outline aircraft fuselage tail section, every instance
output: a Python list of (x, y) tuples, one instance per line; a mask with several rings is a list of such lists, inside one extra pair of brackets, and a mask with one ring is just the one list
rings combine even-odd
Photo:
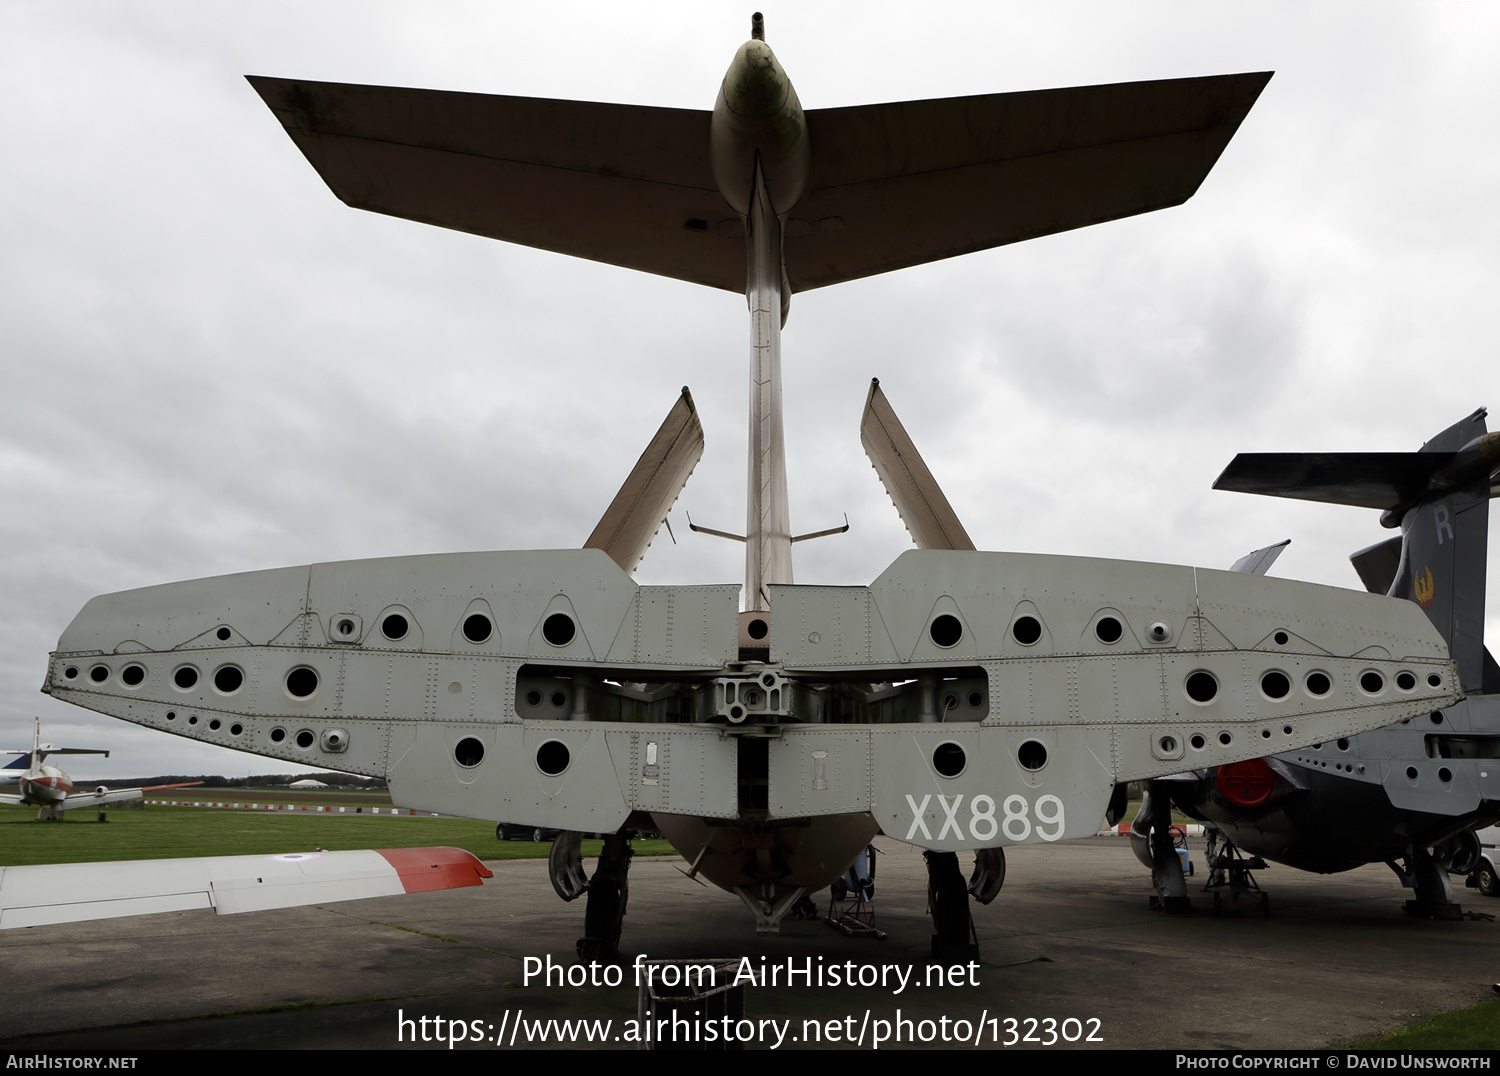
[(1406, 598), (1421, 606), (1448, 643), (1466, 691), (1481, 691), (1484, 680), (1484, 625), (1489, 494), (1487, 486), (1478, 494), (1464, 489), (1434, 500), (1426, 500), (1409, 511), (1402, 524), (1404, 533), (1400, 566), (1388, 592), (1391, 596)]

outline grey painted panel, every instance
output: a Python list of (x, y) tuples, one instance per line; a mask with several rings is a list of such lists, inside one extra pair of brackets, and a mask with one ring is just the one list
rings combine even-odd
[(609, 650), (607, 660), (613, 662), (710, 668), (717, 669), (737, 658), (739, 586), (721, 585), (717, 586), (648, 586), (638, 588), (632, 615), (626, 617)]
[[(478, 726), (426, 723), (410, 727), (409, 746), (392, 765), (390, 776), (392, 799), (402, 806), (464, 817), (585, 831), (614, 831), (628, 815), (603, 728), (574, 722), (538, 723), (528, 725)], [(565, 745), (569, 758), (567, 768), (554, 776), (541, 772), (536, 752), (550, 741)], [(465, 737), (477, 738), (484, 746), (484, 759), (472, 769), (455, 762), (454, 747)]]
[(772, 659), (793, 666), (821, 667), (893, 660), (896, 654), (887, 646), (877, 646), (884, 634), (883, 627), (872, 622), (869, 591), (863, 587), (796, 586), (779, 585), (773, 588), (770, 646)]
[(714, 728), (663, 725), (611, 730), (606, 734), (616, 769), (624, 785), (624, 797), (632, 809), (715, 818), (732, 818), (738, 814), (736, 755), (733, 740)]
[[(872, 600), (888, 626), (899, 653), (914, 654), (926, 636), (937, 596), (948, 596), (959, 605), (975, 653), (982, 657), (1019, 656), (1054, 648), (1056, 652), (1113, 652), (1109, 646), (1083, 633), (1103, 607), (1121, 611), (1135, 634), (1144, 637), (1146, 626), (1161, 619), (1176, 623), (1196, 611), (1192, 569), (1175, 566), (1029, 554), (920, 550), (905, 553), (870, 586)], [(1009, 629), (1021, 601), (1031, 601), (1048, 634), (1042, 643), (1027, 647), (1017, 642)]]
[(870, 729), (820, 726), (787, 727), (783, 736), (769, 743), (769, 804), (772, 817), (793, 817), (859, 813), (871, 810), (874, 788), (873, 754)]
[(309, 569), (303, 566), (236, 574), (166, 584), (98, 596), (88, 602), (58, 640), (59, 652), (111, 651), (130, 640), (154, 651), (164, 651), (211, 632), (220, 624), (227, 624), (252, 644), (265, 644), (304, 611)]
[[(1426, 812), (1441, 815), (1456, 815), (1474, 811), (1480, 806), (1479, 767), (1472, 763), (1454, 765), (1455, 760), (1441, 759), (1413, 759), (1382, 764), (1382, 783), (1393, 806), (1398, 809)], [(1416, 778), (1408, 776), (1408, 770), (1416, 770)], [(1500, 764), (1500, 760), (1493, 760), (1488, 769)], [(1450, 778), (1443, 780), (1444, 773)]]
[[(939, 727), (927, 725), (872, 731), (877, 796), (873, 812), (886, 835), (928, 848), (954, 850), (1076, 838), (1096, 833), (1113, 787), (1108, 731), (1082, 729)], [(944, 777), (935, 758), (940, 748), (951, 752), (955, 746), (963, 751), (965, 763), (961, 771)], [(1046, 759), (1038, 769), (1028, 769), (1021, 762), (1023, 745), (1045, 747)]]

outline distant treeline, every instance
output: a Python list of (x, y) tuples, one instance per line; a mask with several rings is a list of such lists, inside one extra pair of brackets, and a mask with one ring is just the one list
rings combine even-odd
[(385, 790), (386, 786), (384, 780), (333, 772), (306, 774), (255, 775), (241, 778), (230, 778), (218, 775), (170, 775), (125, 779), (108, 779), (90, 782), (76, 782), (79, 788), (101, 785), (113, 788), (127, 788), (195, 782), (200, 782), (202, 789), (268, 787), (287, 786), (297, 781), (312, 779), (334, 788), (354, 790)]

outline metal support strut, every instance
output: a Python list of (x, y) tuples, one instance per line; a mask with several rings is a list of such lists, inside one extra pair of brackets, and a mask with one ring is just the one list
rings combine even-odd
[(927, 850), (923, 854), (927, 864), (929, 885), (929, 910), (934, 922), (935, 932), (932, 937), (932, 955), (935, 960), (947, 963), (960, 963), (978, 959), (977, 937), (970, 912), (968, 886), (959, 867), (956, 853)]
[(1420, 847), (1416, 847), (1399, 868), (1394, 861), (1388, 861), (1388, 865), (1401, 879), (1403, 886), (1414, 890), (1415, 899), (1406, 901), (1404, 907), (1406, 913), (1415, 917), (1443, 921), (1461, 920), (1464, 916), (1461, 906), (1454, 901), (1454, 894), (1448, 875), (1447, 857), (1439, 858)]
[(1171, 829), (1171, 800), (1159, 782), (1151, 782), (1144, 793), (1139, 811), (1132, 823), (1131, 832), (1132, 848), (1139, 860), (1152, 871), (1152, 880), (1157, 892), (1151, 899), (1151, 906), (1170, 914), (1188, 914), (1191, 910), (1181, 859), (1176, 850)]
[(627, 904), (629, 863), (633, 853), (624, 829), (606, 838), (593, 875), (588, 884), (584, 928), (585, 936), (577, 941), (577, 953), (581, 960), (608, 962), (616, 962), (620, 959), (619, 944)]

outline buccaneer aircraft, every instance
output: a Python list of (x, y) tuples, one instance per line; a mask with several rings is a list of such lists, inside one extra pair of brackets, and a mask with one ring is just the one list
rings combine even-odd
[[(708, 880), (739, 895), (761, 929), (771, 931), (801, 896), (838, 878), (877, 832), (927, 849), (939, 949), (953, 954), (970, 941), (969, 896), (955, 854), (979, 852), (972, 890), (986, 900), (999, 888), (1005, 845), (1092, 835), (1120, 784), (1290, 750), (1429, 713), (1462, 694), (1439, 635), (1412, 604), (1379, 595), (1188, 567), (974, 550), (883, 398), (872, 389), (863, 440), (917, 544), (865, 587), (794, 584), (791, 548), (802, 539), (789, 522), (779, 343), (794, 293), (1180, 204), (1198, 189), (1268, 80), (1259, 73), (805, 110), (755, 18), (708, 112), (254, 77), (250, 82), (321, 177), (347, 205), (743, 293), (751, 321), (746, 525), (712, 532), (745, 544), (744, 584), (638, 586), (630, 576), (702, 452), (703, 431), (686, 390), (583, 549), (462, 553), (318, 564), (162, 585), (93, 598), (60, 637), (44, 686), (55, 697), (163, 731), (273, 757), (386, 778), (398, 805), (563, 830), (552, 850), (553, 884), (564, 899), (588, 895), (581, 955), (613, 957), (619, 943), (632, 829), (658, 831)], [(1272, 668), (1303, 684), (1315, 669), (1330, 686), (1267, 697), (1259, 685)], [(579, 858), (579, 832), (612, 832), (591, 878)]]
[[(1403, 532), (1353, 554), (1350, 559), (1368, 590), (1409, 600), (1424, 611), (1448, 643), (1467, 699), (1366, 734), (1328, 739), (1299, 750), (1196, 771), (1151, 783), (1131, 832), (1137, 854), (1153, 871), (1159, 899), (1169, 911), (1185, 910), (1190, 903), (1170, 837), (1169, 805), (1216, 826), (1232, 845), (1221, 850), (1223, 877), (1211, 879), (1238, 890), (1250, 868), (1235, 849), (1308, 871), (1334, 873), (1370, 863), (1387, 863), (1416, 898), (1406, 902), (1407, 912), (1428, 918), (1461, 919), (1448, 874), (1467, 874), (1477, 866), (1480, 849), (1474, 830), (1500, 818), (1500, 669), (1484, 643), (1488, 509), (1500, 468), (1500, 434), (1487, 433), (1483, 408), (1430, 438), (1417, 452), (1347, 453), (1251, 453), (1238, 455), (1216, 481), (1214, 488), (1379, 509), (1382, 524)], [(1261, 680), (1267, 695), (1295, 690), (1289, 677), (1271, 670)], [(1321, 680), (1302, 684), (1307, 691), (1322, 687)], [(1263, 559), (1247, 569), (1269, 566)]]

